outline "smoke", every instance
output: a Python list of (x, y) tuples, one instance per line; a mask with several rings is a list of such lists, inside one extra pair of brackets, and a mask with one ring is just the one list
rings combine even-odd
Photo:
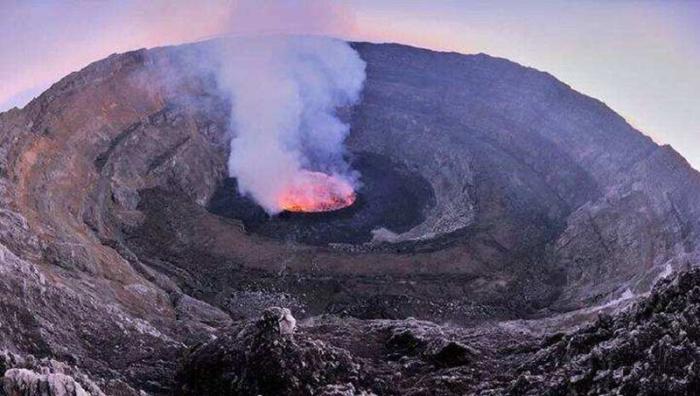
[(274, 36), (230, 37), (223, 41), (220, 51), (219, 85), (230, 94), (232, 105), (232, 128), (231, 151), (228, 163), (229, 175), (236, 178), (241, 193), (250, 196), (271, 215), (284, 210), (279, 199), (286, 191), (311, 183), (312, 172), (321, 172), (355, 186), (359, 177), (345, 161), (343, 143), (349, 131), (349, 126), (338, 119), (335, 113), (339, 107), (351, 105), (358, 101), (365, 78), (365, 64), (354, 50), (345, 42), (330, 38), (315, 36)]

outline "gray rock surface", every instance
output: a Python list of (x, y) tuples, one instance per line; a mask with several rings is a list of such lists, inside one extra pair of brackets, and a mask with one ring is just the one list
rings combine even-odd
[[(70, 377), (63, 374), (39, 374), (26, 369), (10, 369), (5, 372), (3, 379), (3, 385), (5, 393), (11, 396), (30, 395), (69, 396), (88, 396), (88, 394), (82, 387)], [(103, 395), (101, 392), (94, 395)]]
[(413, 320), (393, 321), (362, 321), (325, 317), (303, 323), (294, 336), (280, 333), (277, 325), (282, 309), (275, 308), (265, 311), (260, 319), (243, 326), (227, 329), (222, 337), (195, 348), (185, 359), (178, 378), (180, 394), (315, 394), (352, 392), (369, 394), (412, 395), (603, 395), (695, 395), (700, 387), (700, 338), (700, 270), (696, 269), (663, 281), (646, 297), (617, 315), (601, 314), (596, 321), (568, 334), (560, 332), (541, 338), (526, 332), (501, 326), (466, 329)]
[(696, 269), (663, 281), (654, 289), (653, 293), (619, 315), (602, 315), (594, 322), (570, 334), (556, 334), (543, 341), (540, 349), (517, 370), (520, 374), (507, 389), (509, 393), (534, 395), (549, 394), (585, 394), (590, 395), (609, 394), (632, 395), (694, 395), (700, 388), (700, 372), (697, 367), (700, 360), (700, 322), (700, 271)]
[[(0, 394), (11, 396), (104, 396), (105, 394), (100, 387), (77, 367), (48, 358), (38, 359), (31, 355), (25, 357), (3, 350), (0, 354), (0, 371), (2, 375), (0, 379)], [(106, 388), (113, 389), (115, 385), (120, 385), (122, 389), (121, 396), (137, 395), (137, 392), (124, 383), (113, 382), (112, 384), (102, 384)]]

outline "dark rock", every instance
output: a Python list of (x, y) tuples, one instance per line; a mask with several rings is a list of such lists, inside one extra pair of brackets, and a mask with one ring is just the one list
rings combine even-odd
[[(22, 356), (3, 350), (0, 354), (0, 394), (10, 396), (106, 396), (100, 386), (77, 367), (51, 359), (38, 359), (31, 355)], [(137, 391), (122, 382), (122, 390), (117, 394), (121, 396), (138, 396)]]
[(450, 341), (443, 339), (439, 339), (428, 346), (424, 354), (428, 359), (438, 366), (443, 367), (453, 367), (467, 365), (472, 361), (477, 352), (462, 343), (454, 341)]
[(700, 384), (700, 378), (696, 368), (700, 358), (700, 341), (697, 330), (700, 319), (700, 300), (694, 291), (700, 284), (700, 270), (696, 269), (660, 283), (649, 296), (617, 316), (602, 316), (594, 323), (571, 334), (566, 335), (537, 354), (518, 370), (539, 374), (538, 380), (534, 382), (520, 378), (511, 384), (510, 389), (517, 389), (525, 394), (541, 394), (552, 389), (561, 389), (564, 393), (591, 394), (607, 393), (652, 395), (671, 394), (696, 394)]
[(358, 381), (359, 368), (348, 351), (334, 347), (320, 340), (313, 340), (301, 335), (297, 337), (293, 334), (294, 320), (288, 310), (280, 308), (268, 308), (259, 320), (246, 325), (242, 328), (234, 327), (221, 337), (194, 349), (185, 360), (184, 367), (180, 372), (177, 393), (185, 395), (198, 394), (237, 394), (244, 395), (255, 394), (270, 395), (287, 394), (292, 395), (313, 394), (314, 390), (324, 388), (324, 393), (332, 390), (326, 386)]

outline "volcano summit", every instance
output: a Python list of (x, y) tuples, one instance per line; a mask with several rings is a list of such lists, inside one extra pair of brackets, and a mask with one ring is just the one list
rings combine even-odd
[[(222, 48), (219, 40), (112, 55), (64, 78), (25, 107), (0, 114), (0, 372), (5, 395), (25, 394), (22, 389), (50, 389), (49, 394), (133, 395), (304, 394), (325, 395), (604, 394), (693, 394), (699, 385), (700, 277), (694, 267), (699, 260), (700, 176), (673, 148), (656, 144), (599, 101), (580, 94), (548, 74), (483, 54), (442, 53), (393, 44), (352, 43), (331, 49), (362, 70), (346, 87), (321, 63), (332, 91), (333, 130), (344, 146), (315, 157), (304, 139), (282, 139), (295, 149), (292, 164), (308, 177), (265, 202), (249, 171), (247, 145), (237, 141), (256, 120), (240, 117), (241, 98), (231, 94), (230, 84), (246, 84), (244, 74), (223, 82), (216, 69), (200, 64)], [(315, 124), (317, 119), (303, 113), (299, 125)]]

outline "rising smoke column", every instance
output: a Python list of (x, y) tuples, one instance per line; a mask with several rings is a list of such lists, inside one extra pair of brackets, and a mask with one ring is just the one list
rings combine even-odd
[(334, 113), (338, 107), (357, 103), (365, 78), (365, 64), (354, 50), (345, 42), (329, 38), (309, 36), (268, 36), (227, 39), (221, 52), (220, 84), (230, 95), (232, 103), (232, 129), (231, 152), (228, 163), (229, 175), (237, 179), (240, 192), (251, 197), (271, 215), (285, 209), (280, 197), (289, 191), (308, 191), (304, 186), (317, 180), (312, 172), (321, 172), (344, 185), (355, 186), (357, 182), (357, 173), (351, 170), (344, 158), (344, 142), (350, 127), (338, 119)]

